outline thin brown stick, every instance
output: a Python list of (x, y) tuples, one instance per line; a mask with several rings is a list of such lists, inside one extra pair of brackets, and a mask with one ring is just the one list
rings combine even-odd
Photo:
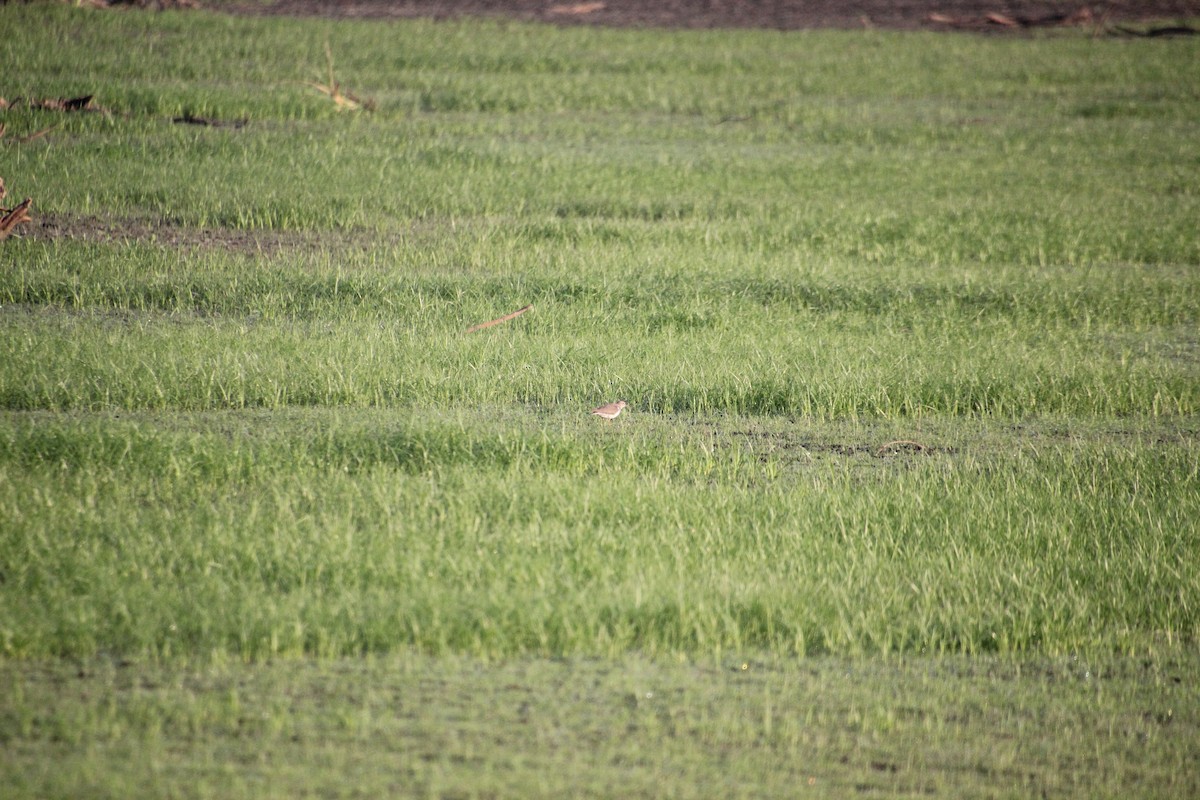
[(554, 5), (548, 8), (548, 12), (552, 14), (577, 15), (584, 15), (603, 10), (607, 5), (603, 2), (595, 1), (597, 2), (587, 2), (572, 4), (564, 4)]
[(917, 451), (924, 451), (926, 446), (918, 442), (911, 440), (895, 440), (885, 444), (878, 449), (876, 455), (880, 456), (887, 450), (891, 448), (905, 445), (914, 447)]
[(344, 91), (334, 75), (333, 59), (330, 44), (326, 40), (325, 51), (329, 75), (329, 83), (325, 84), (309, 81), (303, 83), (330, 97), (339, 109), (348, 109), (352, 110), (363, 109), (370, 111), (375, 111), (375, 103), (373, 99), (361, 99), (348, 91)]
[(34, 141), (50, 133), (57, 125), (57, 122), (56, 124), (22, 137), (17, 140), (21, 143), (26, 143)]
[(1021, 22), (1014, 18), (1005, 14), (996, 12), (992, 12), (985, 15), (986, 22), (1007, 27), (1021, 27)]
[(475, 325), (467, 329), (465, 333), (470, 333), (485, 329), (490, 327), (513, 319), (523, 314), (532, 309), (532, 303), (521, 308), (516, 311), (496, 319)]

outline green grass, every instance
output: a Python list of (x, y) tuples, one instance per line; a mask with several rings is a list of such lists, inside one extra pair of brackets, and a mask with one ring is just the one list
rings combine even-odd
[[(18, 244), (11, 249), (18, 262), (0, 278), (3, 337), (0, 350), (11, 369), (0, 374), (0, 396), (9, 409), (103, 410), (118, 409), (208, 410), (301, 405), (368, 407), (521, 403), (544, 408), (585, 405), (615, 392), (641, 411), (842, 417), (999, 414), (1190, 415), (1198, 411), (1196, 283), (1183, 268), (1119, 267), (965, 270), (948, 268), (896, 269), (889, 280), (875, 271), (806, 267), (743, 275), (733, 268), (664, 266), (655, 270), (599, 246), (574, 264), (517, 266), (499, 271), (465, 269), (431, 252), (281, 254), (270, 258), (181, 252), (172, 247)], [(531, 302), (536, 308), (507, 330), (468, 338), (464, 328)], [(495, 244), (500, 259), (519, 257), (520, 244)]]
[[(42, 414), (9, 416), (0, 508), (25, 534), (7, 543), (4, 568), (7, 613), (0, 638), (10, 655), (90, 657), (101, 650), (154, 658), (217, 652), (247, 659), (305, 655), (339, 656), (412, 647), (431, 653), (466, 652), (484, 656), (580, 654), (613, 657), (633, 650), (659, 655), (750, 650), (783, 654), (926, 652), (1139, 652), (1161, 641), (1192, 641), (1200, 573), (1190, 555), (1199, 543), (1200, 491), (1195, 433), (1139, 427), (1075, 438), (1036, 427), (1021, 435), (987, 426), (969, 433), (942, 425), (784, 424), (747, 418), (712, 425), (674, 416), (633, 415), (598, 432), (568, 414), (496, 410), (498, 423), (429, 409), (415, 413), (318, 411), (90, 418), (66, 423)], [(917, 454), (885, 443), (916, 437), (929, 449)]]
[[(942, 36), (878, 32), (612, 31), (481, 22), (340, 22), (23, 6), (0, 8), (6, 99), (94, 95), (106, 113), (61, 114), (16, 103), (1, 113), (0, 172), (13, 196), (33, 196), (35, 223), (0, 246), (0, 781), (26, 796), (143, 796), (153, 784), (180, 796), (612, 796), (778, 795), (819, 794), (1186, 796), (1195, 793), (1200, 517), (1200, 157), (1200, 61), (1197, 41)], [(305, 81), (326, 81), (325, 42), (343, 87), (376, 102), (375, 112), (343, 113)], [(620, 397), (630, 408), (610, 425), (586, 411)], [(465, 329), (532, 303), (531, 313), (476, 334)], [(227, 124), (205, 127), (172, 122), (187, 113)]]

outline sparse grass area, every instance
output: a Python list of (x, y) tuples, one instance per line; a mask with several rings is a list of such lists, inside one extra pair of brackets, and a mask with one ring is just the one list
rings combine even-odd
[[(1, 113), (0, 171), (13, 195), (34, 197), (35, 223), (0, 247), (0, 781), (24, 796), (134, 795), (277, 796), (662, 796), (849, 794), (1188, 796), (1196, 793), (1200, 570), (1200, 199), (1200, 47), (1197, 42), (827, 33), (602, 31), (477, 22), (366, 23), (112, 12), (24, 4), (0, 8), (6, 99), (94, 95), (107, 113), (58, 113), (18, 103)], [(326, 81), (325, 42), (343, 87), (375, 102), (375, 112), (343, 113), (305, 81)], [(630, 408), (612, 424), (588, 416), (591, 406), (622, 397)], [(532, 303), (530, 314), (474, 335), (465, 329)]]
[(278, 661), (266, 664), (157, 665), (144, 663), (0, 664), (0, 685), (12, 688), (2, 712), (5, 736), (0, 775), (17, 797), (121, 797), (168, 794), (188, 798), (401, 797), (647, 798), (888, 796), (976, 798), (1054, 796), (1101, 798), (1193, 795), (1200, 704), (1195, 653), (1127, 659), (962, 657), (872, 660), (821, 657), (792, 660), (723, 659), (678, 664), (634, 656), (597, 660), (518, 659), (489, 663), (452, 656), (391, 656), (381, 659)]

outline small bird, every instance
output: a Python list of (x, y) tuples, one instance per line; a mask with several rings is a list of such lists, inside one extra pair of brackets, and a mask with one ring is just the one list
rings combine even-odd
[(626, 401), (621, 400), (616, 402), (603, 405), (592, 410), (591, 413), (607, 420), (612, 420), (616, 418), (627, 405)]

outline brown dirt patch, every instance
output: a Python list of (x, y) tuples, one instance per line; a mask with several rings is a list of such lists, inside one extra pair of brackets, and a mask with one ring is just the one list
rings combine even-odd
[(787, 30), (818, 28), (881, 28), (1010, 32), (1063, 24), (1084, 25), (1111, 32), (1113, 25), (1200, 17), (1200, 0), (1113, 0), (1090, 3), (1043, 0), (275, 0), (269, 3), (234, 7), (241, 12), (321, 16), (343, 18), (424, 18), (443, 19), (467, 16), (483, 16), (554, 23), (631, 27), (700, 28), (761, 28)]
[(209, 228), (189, 228), (170, 223), (133, 219), (117, 219), (86, 215), (54, 214), (40, 217), (24, 234), (32, 240), (70, 240), (107, 243), (120, 242), (147, 242), (180, 249), (220, 248), (239, 253), (268, 255), (286, 249), (297, 247), (316, 247), (315, 234), (262, 230), (249, 231), (217, 227)]
[(399, 241), (398, 234), (382, 235), (369, 230), (303, 231), (265, 229), (250, 230), (224, 227), (199, 228), (180, 225), (171, 221), (58, 213), (37, 216), (33, 223), (22, 230), (21, 235), (32, 240), (113, 243), (135, 242), (182, 250), (199, 250), (216, 249), (252, 257), (272, 256), (284, 252), (345, 252), (351, 250), (365, 251)]

